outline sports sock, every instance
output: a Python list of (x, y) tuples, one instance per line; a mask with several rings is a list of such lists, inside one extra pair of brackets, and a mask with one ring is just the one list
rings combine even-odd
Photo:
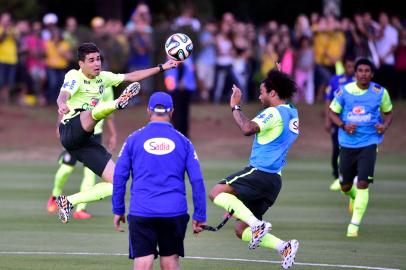
[(357, 194), (357, 190), (358, 190), (354, 184), (351, 189), (349, 191), (345, 192), (344, 193), (348, 196), (353, 199), (355, 199)]
[(76, 205), (80, 203), (85, 203), (100, 200), (112, 195), (113, 187), (114, 186), (110, 183), (106, 182), (102, 182), (95, 185), (91, 188), (88, 190), (71, 195), (67, 197), (67, 198), (71, 204), (75, 206)]
[(95, 106), (93, 110), (92, 111), (92, 118), (97, 121), (105, 118), (112, 113), (117, 110), (115, 100), (112, 101), (102, 102), (101, 102)]
[(226, 211), (231, 212), (231, 210), (234, 210), (234, 216), (251, 226), (252, 226), (256, 225), (259, 221), (253, 214), (237, 197), (233, 195), (228, 193), (222, 192), (215, 197), (213, 201), (216, 205), (221, 207), (225, 209)]
[(65, 164), (62, 163), (58, 169), (55, 175), (54, 180), (54, 186), (52, 192), (52, 196), (58, 196), (62, 194), (62, 190), (67, 180), (73, 171), (75, 167)]
[[(83, 174), (83, 178), (80, 189), (80, 192), (88, 190), (95, 185), (96, 181), (96, 174), (86, 167), (84, 167)], [(85, 209), (87, 205), (86, 203), (81, 203), (77, 205), (76, 210), (77, 211), (85, 210)]]
[[(259, 245), (259, 246), (263, 247), (277, 250), (279, 253), (283, 250), (284, 246), (284, 241), (269, 233), (267, 233), (262, 239)], [(248, 226), (244, 231), (242, 235), (242, 240), (248, 242), (251, 240), (252, 234), (251, 230)]]
[(369, 189), (358, 189), (354, 202), (353, 213), (351, 221), (352, 224), (358, 225), (361, 223), (362, 219), (367, 207), (369, 198)]

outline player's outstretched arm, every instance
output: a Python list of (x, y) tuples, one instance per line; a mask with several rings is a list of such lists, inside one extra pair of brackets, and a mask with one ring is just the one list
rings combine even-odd
[(146, 78), (154, 75), (160, 72), (162, 72), (169, 69), (176, 68), (177, 66), (180, 62), (172, 60), (169, 60), (163, 64), (156, 67), (142, 70), (139, 70), (124, 74), (124, 81), (135, 82), (135, 81), (139, 81)]

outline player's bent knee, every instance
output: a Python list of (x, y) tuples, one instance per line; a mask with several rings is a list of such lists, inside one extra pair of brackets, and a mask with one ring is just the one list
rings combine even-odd
[(210, 190), (209, 195), (209, 199), (213, 201), (216, 197), (218, 195), (223, 192), (224, 192), (228, 193), (233, 194), (234, 191), (233, 191), (232, 187), (226, 184), (217, 184)]

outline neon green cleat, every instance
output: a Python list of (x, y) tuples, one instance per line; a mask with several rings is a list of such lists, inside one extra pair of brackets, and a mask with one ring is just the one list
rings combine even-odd
[(353, 212), (354, 199), (350, 198), (349, 197), (348, 211), (351, 215)]
[(335, 181), (334, 179), (334, 182), (331, 184), (329, 189), (332, 191), (339, 191), (341, 190), (341, 186), (338, 177)]
[(346, 236), (349, 237), (358, 237), (359, 225), (356, 225), (351, 223), (348, 225), (347, 232)]

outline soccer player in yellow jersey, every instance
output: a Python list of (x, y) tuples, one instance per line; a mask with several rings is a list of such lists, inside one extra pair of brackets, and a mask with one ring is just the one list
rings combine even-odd
[[(111, 72), (101, 71), (101, 56), (100, 51), (94, 43), (83, 43), (78, 48), (79, 70), (70, 70), (66, 75), (57, 100), (58, 112), (63, 115), (59, 128), (61, 144), (74, 157), (99, 176), (105, 181), (97, 184), (90, 189), (69, 196), (61, 195), (56, 198), (59, 211), (59, 217), (63, 223), (67, 223), (70, 218), (72, 208), (78, 204), (100, 200), (112, 194), (112, 187), (113, 175), (115, 166), (111, 156), (101, 144), (94, 140), (93, 134), (95, 125), (101, 120), (117, 110), (125, 108), (128, 104), (129, 100), (139, 92), (140, 88), (138, 81), (177, 66), (178, 62), (171, 60), (152, 68), (124, 74), (116, 74)], [(118, 85), (124, 81), (133, 82), (121, 94), (116, 100), (105, 102), (99, 102), (102, 98), (106, 87)]]
[[(59, 163), (60, 165), (55, 174), (54, 178), (54, 182), (51, 195), (47, 203), (47, 210), (49, 214), (55, 214), (58, 209), (56, 202), (56, 197), (62, 194), (63, 187), (73, 172), (77, 161), (78, 160), (67, 151), (63, 150), (59, 157)], [(102, 135), (105, 125), (105, 121), (110, 135), (108, 139), (107, 148), (110, 152), (115, 150), (117, 142), (117, 132), (115, 126), (113, 114), (111, 115), (105, 119), (107, 121), (102, 120), (98, 122), (94, 129), (94, 137), (97, 142), (102, 143)], [(83, 175), (82, 182), (80, 186), (80, 191), (84, 191), (94, 186), (97, 178), (96, 174), (87, 167), (83, 167)], [(87, 203), (81, 203), (76, 206), (75, 212), (73, 214), (73, 218), (78, 219), (88, 219), (92, 217), (92, 215), (86, 211)], [(103, 102), (114, 100), (114, 93), (112, 87), (105, 88), (105, 92), (102, 100)], [(58, 127), (62, 116), (59, 114), (58, 121)], [(56, 132), (59, 139), (59, 127)]]

